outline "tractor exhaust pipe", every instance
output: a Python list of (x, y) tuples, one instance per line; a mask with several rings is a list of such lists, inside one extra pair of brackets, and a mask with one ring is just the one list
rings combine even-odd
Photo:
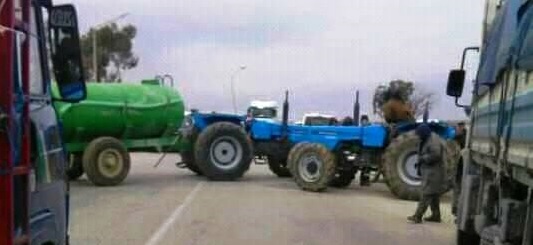
[(285, 99), (283, 103), (282, 120), (282, 137), (286, 137), (288, 133), (287, 131), (288, 125), (289, 106), (288, 95), (289, 97), (289, 92), (287, 89), (285, 92)]
[(356, 97), (353, 110), (353, 123), (355, 126), (359, 126), (360, 114), (359, 94), (359, 93), (358, 89), (356, 92)]
[(426, 102), (425, 107), (424, 113), (423, 116), (423, 123), (427, 123), (429, 118), (429, 102)]

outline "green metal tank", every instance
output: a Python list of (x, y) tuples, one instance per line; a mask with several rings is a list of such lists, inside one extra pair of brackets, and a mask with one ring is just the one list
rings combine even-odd
[[(143, 81), (143, 84), (111, 83), (87, 83), (87, 99), (77, 104), (58, 102), (53, 103), (63, 124), (63, 136), (68, 145), (75, 143), (85, 145), (95, 138), (106, 136), (113, 137), (125, 141), (138, 142), (125, 145), (129, 148), (138, 145), (140, 147), (149, 145), (149, 141), (139, 145), (140, 140), (163, 138), (173, 136), (184, 120), (184, 101), (178, 92), (171, 88), (159, 85), (157, 82)], [(68, 149), (74, 151), (83, 149)]]

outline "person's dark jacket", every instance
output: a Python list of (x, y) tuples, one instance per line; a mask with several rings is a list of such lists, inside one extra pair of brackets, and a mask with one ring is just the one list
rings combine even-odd
[(460, 146), (461, 149), (464, 149), (465, 147), (467, 131), (466, 129), (463, 129), (463, 132), (459, 134), (456, 135), (454, 139)]
[(443, 156), (445, 151), (444, 145), (436, 134), (432, 133), (419, 147), (418, 160), (422, 182), (422, 194), (440, 194), (444, 192), (447, 186), (446, 173)]

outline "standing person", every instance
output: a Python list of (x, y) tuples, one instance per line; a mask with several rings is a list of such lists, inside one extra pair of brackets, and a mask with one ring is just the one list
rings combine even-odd
[[(360, 185), (363, 186), (370, 186), (370, 170), (369, 166), (364, 166), (361, 168), (360, 179)], [(368, 115), (362, 115), (360, 119), (360, 126), (364, 127), (370, 125), (370, 123)]]
[(353, 119), (350, 117), (348, 116), (344, 118), (341, 123), (342, 126), (353, 126), (354, 122), (353, 124)]
[(360, 123), (361, 126), (366, 126), (370, 125), (370, 123), (368, 115), (365, 115), (365, 114), (361, 116)]
[(443, 154), (444, 150), (444, 146), (437, 135), (433, 133), (427, 124), (420, 124), (415, 131), (421, 141), (419, 146), (418, 159), (418, 167), (422, 180), (421, 197), (418, 203), (418, 206), (414, 215), (408, 217), (408, 220), (416, 224), (421, 223), (424, 214), (429, 206), (431, 210), (431, 216), (427, 218), (424, 218), (424, 221), (433, 222), (441, 222), (440, 205), (440, 197), (444, 192), (446, 188), (446, 181)]
[(455, 136), (454, 140), (459, 144), (461, 149), (463, 149), (465, 146), (466, 142), (466, 138), (467, 132), (465, 126), (465, 122), (459, 122), (455, 128), (456, 133)]

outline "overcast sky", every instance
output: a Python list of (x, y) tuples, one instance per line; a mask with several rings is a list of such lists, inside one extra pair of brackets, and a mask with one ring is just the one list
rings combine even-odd
[[(464, 113), (453, 105), (453, 100), (444, 95), (448, 70), (457, 67), (463, 47), (479, 44), (484, 0), (346, 0), (324, 1), (302, 0), (193, 0), (189, 1), (171, 0), (81, 0), (65, 1), (74, 3), (78, 8), (81, 31), (85, 32), (91, 26), (105, 21), (126, 12), (131, 14), (119, 23), (131, 23), (137, 26), (138, 32), (133, 51), (141, 58), (138, 67), (125, 73), (125, 79), (132, 82), (166, 73), (172, 74), (176, 81), (176, 86), (185, 98), (187, 107), (210, 111), (231, 111), (230, 75), (241, 65), (247, 65), (246, 69), (237, 75), (235, 81), (239, 108), (244, 111), (249, 101), (255, 98), (281, 101), (284, 89), (291, 90), (291, 117), (300, 117), (304, 112), (315, 111), (335, 114), (340, 117), (351, 114), (355, 89), (361, 90), (361, 103), (364, 111), (371, 113), (371, 98), (375, 87), (392, 79), (403, 79), (415, 81), (416, 86), (436, 94), (438, 103), (431, 113), (431, 118), (454, 119), (464, 117)], [(469, 62), (471, 70), (475, 69), (475, 62)]]

